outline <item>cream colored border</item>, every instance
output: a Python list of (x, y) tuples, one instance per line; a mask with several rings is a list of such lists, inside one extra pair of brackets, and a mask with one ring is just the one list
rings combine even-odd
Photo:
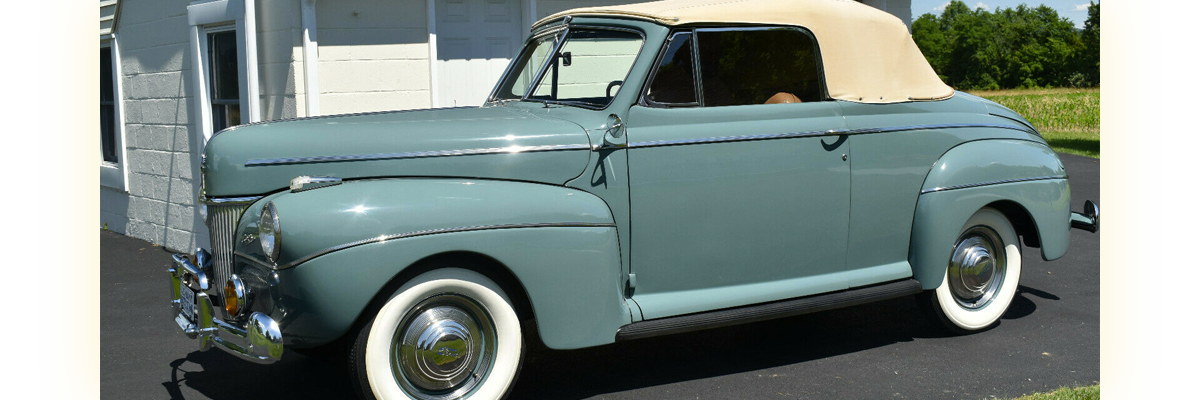
[(1157, 1), (1140, 0), (1136, 1), (1105, 1), (1100, 14), (1100, 127), (1102, 154), (1100, 158), (1100, 205), (1103, 209), (1104, 219), (1100, 231), (1100, 383), (1100, 391), (1106, 399), (1154, 399), (1161, 394), (1159, 377), (1162, 367), (1162, 185), (1162, 32), (1159, 28), (1159, 6)]
[(98, 9), (94, 3), (86, 5), (71, 1), (43, 0), (37, 15), (41, 25), (37, 30), (38, 51), (37, 138), (38, 222), (37, 259), (37, 353), (38, 389), (43, 399), (100, 399), (100, 247), (100, 175), (96, 174), (96, 121), (101, 117), (96, 92), (100, 91), (100, 47), (97, 42)]
[[(1102, 245), (1102, 323), (1100, 327), (1102, 392), (1108, 399), (1149, 399), (1159, 395), (1159, 373), (1162, 369), (1162, 244), (1162, 189), (1160, 182), (1162, 115), (1162, 31), (1158, 28), (1159, 7), (1156, 1), (1106, 1), (1103, 15), (1103, 67), (1102, 126), (1103, 144), (1102, 179), (1104, 218)], [(77, 73), (81, 58), (96, 66), (100, 55), (96, 50), (96, 9), (54, 0), (42, 3), (38, 33), (38, 257), (38, 369), (42, 399), (97, 399), (100, 392), (100, 240), (97, 236), (98, 182), (95, 172), (95, 142), (90, 137), (98, 112), (94, 97), (64, 95), (100, 91), (95, 73)], [(79, 299), (97, 299), (89, 308), (66, 317), (64, 310), (79, 310)], [(72, 259), (62, 259), (62, 249), (71, 249)], [(61, 118), (69, 113), (80, 118)]]

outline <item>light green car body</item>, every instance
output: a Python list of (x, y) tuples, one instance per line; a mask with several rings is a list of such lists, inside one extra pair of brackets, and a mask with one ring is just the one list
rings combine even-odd
[[(314, 347), (342, 337), (401, 282), (428, 268), (450, 265), (476, 269), (501, 284), (548, 348), (571, 349), (612, 343), (620, 327), (644, 321), (820, 294), (912, 278), (929, 290), (941, 284), (952, 247), (966, 220), (985, 205), (1004, 211), (1028, 246), (1037, 248), (1048, 261), (1066, 253), (1071, 219), (1069, 186), (1063, 164), (1026, 120), (997, 104), (961, 92), (946, 100), (867, 105), (843, 101), (702, 108), (653, 108), (638, 104), (643, 86), (670, 29), (653, 23), (621, 19), (579, 17), (571, 25), (616, 26), (641, 31), (646, 42), (622, 88), (604, 110), (520, 102), (461, 108), (310, 118), (236, 127), (214, 136), (205, 149), (203, 196), (208, 199), (259, 196), (238, 222), (234, 271), (259, 291), (252, 308), (278, 321), (288, 347)], [(277, 208), (281, 228), (279, 260), (268, 262), (256, 240), (260, 209), (269, 201)], [(621, 146), (599, 150), (610, 114), (621, 118), (626, 129)], [(302, 175), (340, 177), (340, 185), (289, 191), (289, 180)]]

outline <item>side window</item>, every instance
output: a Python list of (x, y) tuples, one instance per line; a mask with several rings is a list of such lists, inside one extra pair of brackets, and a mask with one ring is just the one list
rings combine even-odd
[(210, 69), (210, 95), (213, 131), (217, 132), (228, 127), (242, 124), (240, 105), (238, 60), (237, 40), (235, 31), (223, 31), (208, 34), (208, 42)]
[(654, 103), (671, 106), (693, 106), (698, 105), (695, 87), (692, 36), (692, 32), (680, 32), (673, 35), (658, 67), (655, 75), (646, 94), (646, 100)]
[(824, 100), (816, 49), (812, 37), (804, 31), (791, 28), (747, 28), (743, 29), (696, 29), (696, 36), (700, 65), (702, 104), (706, 107), (759, 104), (810, 102)]

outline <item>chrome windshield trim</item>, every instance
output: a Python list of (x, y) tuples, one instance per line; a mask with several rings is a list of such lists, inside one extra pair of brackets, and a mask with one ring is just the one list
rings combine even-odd
[(976, 183), (933, 188), (922, 190), (920, 194), (924, 194), (936, 192), (945, 191), (968, 188), (1001, 184), (1023, 182), (1045, 180), (1068, 179), (1068, 175), (1058, 175), (1054, 176), (1047, 176), (1024, 178), (1019, 178), (984, 182)]
[(596, 228), (616, 228), (616, 223), (528, 223), (524, 224), (510, 224), (486, 225), (420, 230), (396, 234), (384, 235), (330, 247), (278, 266), (272, 266), (243, 253), (234, 253), (257, 263), (277, 269), (285, 269), (293, 267), (323, 255), (342, 250), (363, 245), (399, 239), (448, 233), (471, 232), (475, 231), (509, 229), (530, 228), (563, 227)]
[(733, 142), (781, 139), (817, 136), (832, 136), (896, 132), (920, 130), (967, 128), (995, 128), (1016, 130), (1031, 133), (1037, 133), (1024, 127), (999, 124), (972, 124), (960, 123), (958, 124), (936, 124), (903, 126), (879, 128), (845, 129), (814, 131), (755, 135), (745, 135), (687, 139), (635, 142), (628, 145), (629, 148), (638, 148)]
[(590, 150), (589, 144), (570, 144), (568, 145), (514, 146), (503, 147), (412, 152), (330, 156), (300, 157), (268, 159), (252, 159), (243, 164), (247, 167), (277, 165), (356, 161), (386, 160), (478, 155), (539, 152), (585, 150)]

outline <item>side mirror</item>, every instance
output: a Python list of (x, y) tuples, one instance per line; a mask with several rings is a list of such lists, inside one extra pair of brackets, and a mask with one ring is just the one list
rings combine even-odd
[(621, 119), (614, 114), (610, 114), (607, 121), (604, 135), (602, 140), (602, 144), (594, 145), (592, 150), (604, 150), (625, 148), (627, 145), (627, 139), (625, 136), (625, 128)]
[(572, 53), (570, 52), (563, 52), (559, 54), (562, 61), (562, 65), (565, 66), (570, 66), (572, 63)]

